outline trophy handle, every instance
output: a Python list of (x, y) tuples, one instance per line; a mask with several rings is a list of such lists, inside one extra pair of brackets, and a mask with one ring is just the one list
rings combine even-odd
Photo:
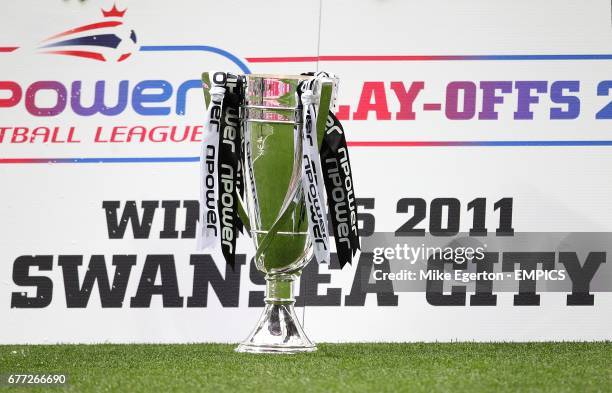
[(210, 80), (210, 76), (209, 72), (203, 72), (201, 77), (203, 90), (204, 91), (205, 105), (205, 110), (207, 111), (210, 104), (211, 97), (210, 92), (211, 83)]
[(334, 98), (335, 94), (334, 89), (334, 81), (328, 78), (322, 80), (320, 91), (320, 95), (319, 106), (317, 116), (317, 135), (319, 148), (320, 150), (324, 137), (326, 128), (326, 124), (329, 110), (332, 109), (332, 102)]
[[(280, 228), (292, 215), (294, 205), (301, 203), (303, 196), (301, 177), (302, 165), (302, 159), (301, 155), (302, 147), (302, 139), (298, 136), (295, 152), (293, 169), (288, 192), (285, 197), (283, 204), (275, 221), (261, 241), (258, 245), (255, 256), (255, 261), (258, 261), (260, 257), (266, 250), (271, 243)], [(321, 146), (325, 132), (327, 119), (334, 93), (334, 84), (332, 79), (328, 78), (322, 78), (318, 87), (320, 90), (319, 103), (316, 128), (319, 148)], [(295, 266), (289, 266), (277, 272), (283, 272), (295, 269)]]
[[(249, 235), (251, 228), (249, 218), (246, 212), (245, 204), (241, 196), (237, 194), (237, 199), (238, 215), (243, 224), (244, 228), (248, 231)], [(201, 77), (204, 94), (205, 102), (205, 110), (207, 111), (210, 104), (211, 98), (210, 91), (211, 85), (209, 72), (204, 72)], [(242, 174), (243, 180), (245, 175), (244, 171), (244, 167), (241, 168)]]

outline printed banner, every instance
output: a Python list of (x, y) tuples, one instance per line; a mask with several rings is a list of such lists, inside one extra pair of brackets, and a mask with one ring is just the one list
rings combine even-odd
[[(329, 70), (341, 78), (334, 116), (344, 127), (327, 141), (338, 162), (321, 161), (327, 183), (325, 197), (334, 199), (333, 187), (343, 184), (348, 211), (328, 211), (328, 230), (347, 242), (330, 242), (330, 264), (308, 263), (296, 288), (298, 313), (313, 341), (454, 341), (612, 340), (610, 244), (612, 229), (612, 138), (610, 3), (602, 0), (585, 5), (545, 0), (536, 7), (522, 1), (503, 8), (488, 1), (425, 3), (346, 2), (325, 0), (319, 25), (319, 2), (258, 1), (241, 5), (241, 16), (227, 29), (227, 19), (211, 1), (151, 2), (97, 1), (10, 2), (0, 14), (0, 321), (0, 343), (109, 342), (237, 342), (246, 337), (262, 310), (265, 281), (252, 262), (254, 247), (247, 235), (227, 240), (235, 252), (234, 269), (226, 265), (222, 249), (198, 251), (197, 221), (208, 207), (200, 204), (201, 147), (207, 135), (201, 73), (222, 70), (232, 73), (299, 74), (306, 71)], [(339, 265), (357, 248), (349, 234), (358, 229), (362, 252), (341, 270)], [(258, 147), (244, 144), (246, 163), (253, 163)], [(351, 166), (343, 166), (343, 156), (341, 134), (350, 152)], [(280, 98), (285, 88), (280, 84), (267, 87)], [(347, 173), (351, 173), (354, 196), (348, 196)], [(299, 7), (300, 30), (294, 27)]]

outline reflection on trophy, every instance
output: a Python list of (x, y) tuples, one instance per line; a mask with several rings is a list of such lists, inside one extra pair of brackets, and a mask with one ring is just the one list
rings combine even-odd
[[(236, 218), (250, 234), (256, 246), (255, 265), (265, 274), (266, 284), (265, 308), (258, 322), (248, 337), (235, 350), (239, 352), (268, 353), (291, 353), (316, 351), (316, 347), (304, 332), (295, 313), (293, 285), (304, 267), (311, 259), (317, 247), (329, 257), (329, 245), (319, 239), (326, 235), (327, 220), (324, 196), (318, 195), (315, 185), (324, 186), (319, 168), (319, 182), (314, 175), (312, 188), (304, 188), (305, 161), (309, 159), (304, 149), (305, 132), (315, 131), (316, 153), (324, 139), (330, 106), (334, 98), (337, 81), (329, 76), (287, 75), (255, 75), (236, 76), (235, 80), (211, 73), (203, 73), (203, 82), (212, 131), (217, 130), (221, 136), (218, 143), (219, 161), (227, 133), (222, 121), (229, 116), (225, 110), (218, 113), (210, 106), (221, 101), (220, 93), (215, 91), (216, 86), (224, 86), (239, 96), (241, 146), (232, 145), (239, 153), (237, 189), (226, 188), (236, 196), (235, 209)], [(218, 228), (223, 241), (224, 228), (223, 204), (230, 198), (223, 196), (225, 174), (231, 174), (231, 165), (219, 164), (219, 219)], [(200, 217), (205, 223), (216, 206), (204, 196), (201, 202), (206, 210)], [(210, 158), (214, 160), (214, 151), (212, 143), (203, 153), (203, 160)], [(207, 193), (213, 188), (214, 175), (211, 181), (203, 186)], [(307, 110), (316, 111), (316, 116), (304, 116)], [(205, 179), (213, 169), (203, 167)], [(355, 212), (346, 206), (347, 219)], [(307, 84), (309, 89), (304, 93), (297, 90)], [(350, 195), (352, 199), (352, 179), (350, 179)], [(317, 218), (315, 213), (318, 208), (321, 213)], [(218, 117), (220, 125), (213, 124)]]

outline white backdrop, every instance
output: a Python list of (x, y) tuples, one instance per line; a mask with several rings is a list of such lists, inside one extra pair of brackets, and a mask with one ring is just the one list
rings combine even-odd
[[(407, 218), (395, 210), (400, 198), (457, 198), (463, 205), (480, 196), (491, 205), (503, 197), (513, 197), (513, 225), (516, 232), (612, 232), (612, 165), (610, 121), (595, 116), (610, 101), (606, 91), (597, 95), (597, 84), (611, 78), (612, 31), (609, 1), (449, 1), (428, 2), (323, 0), (319, 22), (319, 2), (260, 1), (118, 1), (117, 8), (126, 14), (102, 15), (114, 5), (108, 1), (28, 0), (3, 4), (0, 26), (0, 343), (101, 342), (236, 342), (246, 336), (262, 309), (248, 306), (250, 292), (264, 289), (249, 279), (249, 266), (242, 266), (238, 307), (224, 307), (209, 287), (207, 307), (187, 307), (195, 277), (189, 256), (196, 253), (194, 238), (160, 239), (165, 214), (161, 207), (156, 210), (148, 239), (135, 239), (130, 226), (122, 239), (109, 239), (103, 201), (120, 201), (119, 215), (127, 201), (142, 201), (195, 200), (198, 196), (198, 150), (204, 107), (201, 89), (180, 90), (185, 81), (198, 80), (202, 71), (216, 69), (270, 73), (299, 73), (316, 69), (332, 71), (341, 77), (339, 102), (349, 143), (358, 197), (374, 199), (375, 232), (394, 232)], [(331, 282), (318, 285), (321, 296), (330, 288), (341, 288), (341, 306), (306, 306), (305, 328), (314, 341), (583, 340), (612, 339), (611, 293), (596, 293), (593, 306), (567, 306), (565, 293), (542, 293), (540, 306), (513, 306), (513, 293), (499, 293), (496, 306), (430, 306), (423, 293), (397, 293), (397, 305), (379, 306), (376, 294), (367, 294), (364, 306), (346, 306), (344, 297), (350, 293), (356, 269), (330, 270), (321, 265), (321, 273), (331, 274)], [(68, 308), (59, 255), (83, 255), (78, 278), (82, 282), (91, 255), (104, 255), (111, 281), (114, 273), (112, 255), (137, 255), (121, 307), (102, 307), (96, 284), (85, 307)], [(132, 308), (129, 300), (136, 294), (147, 255), (172, 254), (182, 307), (163, 307), (161, 296), (153, 295), (150, 307)], [(37, 287), (20, 283), (17, 260), (23, 256), (51, 256), (50, 270), (30, 269), (29, 275), (50, 278), (53, 299), (41, 307), (21, 307), (13, 299), (18, 296), (36, 297)], [(126, 132), (137, 126), (150, 130), (155, 127), (191, 127), (188, 140), (180, 142), (127, 141)], [(448, 111), (454, 104), (448, 87), (453, 81), (475, 86), (475, 116), (462, 121)], [(510, 89), (496, 106), (498, 120), (478, 119), (484, 103), (481, 81), (506, 81)], [(91, 107), (97, 81), (105, 82), (105, 104), (112, 108), (123, 94), (125, 108), (112, 115), (83, 115), (74, 100)], [(520, 81), (543, 81), (545, 89), (529, 107), (534, 119), (517, 119), (515, 113), (528, 99), (519, 92)], [(414, 119), (403, 119), (396, 113), (410, 104), (394, 92), (420, 82), (424, 85), (413, 103)], [(72, 42), (49, 46), (70, 38), (117, 34), (121, 41), (117, 48)], [(555, 81), (577, 81), (578, 91), (565, 91), (560, 95), (578, 97), (578, 101), (564, 100), (551, 92)], [(36, 127), (59, 127), (55, 141), (66, 141), (73, 126), (71, 142), (58, 143), (31, 135)], [(457, 112), (466, 112), (472, 97), (459, 94)], [(185, 229), (185, 210), (180, 208), (176, 219), (178, 232)], [(489, 228), (494, 228), (498, 215), (489, 207), (486, 218)], [(242, 238), (239, 250), (251, 256), (250, 240)], [(84, 25), (90, 29), (48, 39), (57, 34)], [(555, 119), (550, 108), (569, 113), (570, 119)], [(141, 105), (144, 87), (157, 96)], [(425, 103), (441, 103), (440, 110), (424, 110)], [(460, 222), (463, 233), (471, 227), (466, 217)], [(215, 259), (220, 272), (225, 273), (223, 260)], [(59, 106), (55, 112), (35, 109)], [(110, 142), (114, 127), (116, 142)]]

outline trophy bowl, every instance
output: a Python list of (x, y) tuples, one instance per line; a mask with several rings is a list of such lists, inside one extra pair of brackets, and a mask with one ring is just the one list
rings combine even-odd
[[(236, 352), (263, 353), (295, 353), (316, 351), (316, 346), (306, 335), (295, 313), (294, 304), (293, 283), (299, 278), (301, 271), (313, 256), (313, 246), (308, 229), (308, 219), (302, 186), (302, 110), (297, 93), (298, 83), (314, 77), (306, 75), (272, 75), (251, 74), (243, 76), (244, 100), (241, 106), (241, 119), (244, 136), (244, 158), (243, 173), (245, 196), (239, 207), (243, 221), (249, 220), (245, 225), (255, 243), (256, 253), (254, 257), (257, 269), (264, 273), (266, 282), (265, 307), (259, 321), (246, 339), (236, 348)], [(330, 78), (319, 78), (315, 81), (313, 91), (318, 107), (317, 126), (318, 141), (322, 141), (327, 116), (334, 93), (335, 80)], [(206, 72), (203, 76), (205, 95), (208, 99), (206, 89), (208, 76)]]

